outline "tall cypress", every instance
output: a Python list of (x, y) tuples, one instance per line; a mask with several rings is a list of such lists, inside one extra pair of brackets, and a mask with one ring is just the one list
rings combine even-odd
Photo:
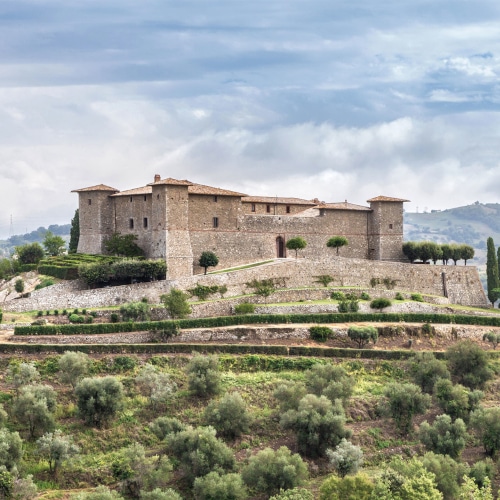
[(71, 222), (70, 236), (69, 249), (69, 253), (76, 253), (78, 246), (80, 234), (79, 221), (79, 209), (76, 209), (75, 214)]
[(487, 240), (487, 261), (486, 265), (487, 279), (487, 293), (489, 301), (494, 305), (494, 304), (500, 295), (495, 289), (500, 289), (499, 271), (497, 257), (494, 242), (490, 236)]

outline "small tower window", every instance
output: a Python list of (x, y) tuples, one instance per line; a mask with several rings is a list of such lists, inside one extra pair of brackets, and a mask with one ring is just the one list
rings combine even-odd
[(287, 213), (289, 214), (291, 210), (290, 205), (286, 205), (286, 213)]
[(251, 210), (252, 212), (256, 212), (256, 207), (255, 203), (252, 203), (251, 206)]
[(88, 199), (88, 205), (91, 205), (92, 204), (92, 200), (90, 199)]
[(393, 229), (393, 224), (389, 224), (389, 229)]
[(135, 219), (131, 218), (129, 220), (129, 229), (134, 229), (134, 220)]
[(157, 199), (159, 200), (160, 199), (160, 195), (158, 193), (157, 195)]
[(214, 228), (218, 228), (219, 224), (219, 220), (218, 217), (213, 217), (213, 226)]
[(133, 197), (131, 196), (130, 195), (129, 201), (132, 202), (133, 201)]
[(268, 204), (266, 206), (266, 212), (269, 213), (271, 212), (271, 206), (272, 205)]
[(214, 195), (216, 196), (213, 196), (213, 200), (216, 204), (218, 201), (218, 196)]
[(146, 230), (148, 227), (148, 218), (146, 217), (144, 218), (143, 219), (143, 226)]
[(145, 202), (147, 198), (145, 194), (143, 198)]

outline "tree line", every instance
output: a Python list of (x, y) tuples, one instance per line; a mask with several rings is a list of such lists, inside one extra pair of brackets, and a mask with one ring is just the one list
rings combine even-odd
[(431, 261), (436, 265), (438, 261), (442, 261), (443, 265), (447, 265), (451, 259), (456, 266), (458, 261), (463, 260), (466, 266), (468, 260), (473, 259), (475, 252), (472, 246), (464, 244), (440, 244), (430, 241), (426, 241), (418, 242), (410, 241), (404, 243), (402, 249), (404, 254), (411, 262), (420, 261), (424, 263)]

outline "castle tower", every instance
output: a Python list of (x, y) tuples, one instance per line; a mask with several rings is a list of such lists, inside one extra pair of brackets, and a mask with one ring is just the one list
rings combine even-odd
[(149, 184), (152, 188), (152, 213), (151, 217), (152, 241), (151, 258), (165, 258), (167, 266), (167, 279), (175, 279), (192, 275), (193, 263), (193, 256), (189, 232), (188, 203), (188, 188), (192, 183), (185, 180), (168, 179), (160, 180), (159, 176), (155, 176), (155, 182)]
[(382, 196), (378, 196), (369, 200), (371, 212), (368, 223), (368, 258), (374, 260), (397, 261), (404, 260), (404, 256), (402, 252), (403, 238), (403, 203), (410, 200)]
[(114, 232), (114, 205), (110, 195), (119, 192), (117, 189), (101, 184), (99, 185), (71, 191), (79, 194), (79, 215), (80, 237), (77, 252), (79, 253), (100, 254), (104, 252), (103, 241)]

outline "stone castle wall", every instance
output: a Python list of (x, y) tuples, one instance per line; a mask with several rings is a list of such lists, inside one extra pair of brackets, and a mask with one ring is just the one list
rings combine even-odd
[[(299, 290), (304, 287), (317, 287), (317, 275), (329, 274), (335, 278), (332, 286), (352, 287), (373, 290), (369, 295), (386, 294), (393, 297), (396, 291), (415, 292), (444, 297), (445, 283), (449, 302), (459, 304), (486, 307), (488, 303), (476, 269), (472, 266), (445, 266), (423, 265), (333, 257), (327, 260), (315, 261), (307, 259), (283, 259), (270, 264), (228, 273), (189, 276), (171, 281), (162, 281), (91, 290), (84, 290), (79, 282), (66, 282), (33, 292), (30, 298), (6, 301), (1, 306), (4, 311), (20, 311), (109, 306), (140, 300), (145, 296), (150, 303), (159, 303), (161, 295), (168, 292), (171, 286), (185, 290), (192, 288), (198, 283), (205, 285), (225, 285), (229, 288), (226, 297), (252, 293), (245, 284), (253, 280), (275, 278), (285, 282), (287, 289), (298, 289), (296, 296), (288, 295), (285, 300), (313, 299), (311, 290)], [(394, 282), (394, 290), (387, 290), (382, 281)], [(375, 287), (371, 286), (372, 279), (380, 281)], [(271, 298), (277, 300), (279, 293)]]

